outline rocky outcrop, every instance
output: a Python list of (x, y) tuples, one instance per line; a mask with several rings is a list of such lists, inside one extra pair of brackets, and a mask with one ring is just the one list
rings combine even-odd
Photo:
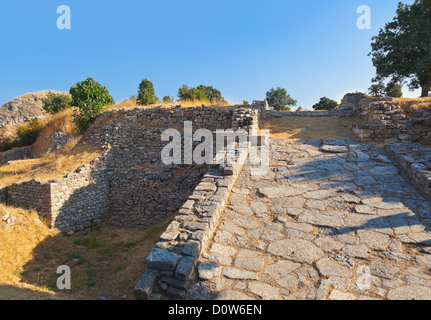
[[(34, 119), (38, 119), (45, 118), (48, 114), (42, 109), (43, 104), (43, 100), (47, 95), (50, 91), (40, 91), (42, 92), (29, 93), (13, 99), (5, 103), (0, 109), (0, 128), (8, 124), (17, 124), (30, 121)], [(62, 93), (64, 92), (52, 91), (50, 92), (57, 93)]]

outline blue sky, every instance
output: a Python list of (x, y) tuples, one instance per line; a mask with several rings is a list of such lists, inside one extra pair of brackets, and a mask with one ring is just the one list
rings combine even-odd
[[(108, 88), (115, 101), (121, 101), (136, 93), (141, 80), (146, 77), (153, 82), (158, 96), (176, 96), (179, 87), (184, 83), (190, 86), (211, 85), (220, 90), (227, 100), (233, 103), (264, 98), (267, 91), (273, 87), (282, 87), (305, 108), (309, 108), (323, 96), (339, 101), (346, 92), (367, 91), (375, 72), (369, 56), (371, 37), (395, 16), (398, 0), (300, 0), (219, 0), (215, 1), (195, 0), (126, 0), (120, 1), (102, 0), (63, 0), (59, 1), (1, 0), (0, 7), (0, 104), (24, 93), (50, 89), (66, 91), (75, 83), (91, 77)], [(359, 16), (356, 11), (359, 5), (368, 5), (371, 10), (371, 30), (359, 30), (355, 24)], [(57, 29), (57, 8), (62, 4), (71, 8), (71, 30)], [(412, 93), (405, 89), (404, 96), (417, 96), (418, 92)]]

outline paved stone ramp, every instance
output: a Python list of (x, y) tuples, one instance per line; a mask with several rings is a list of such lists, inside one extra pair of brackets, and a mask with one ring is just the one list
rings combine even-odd
[(228, 207), (225, 211), (212, 241), (200, 259), (199, 270), (200, 280), (193, 285), (190, 291), (192, 298), (207, 299), (376, 299), (431, 299), (431, 235), (429, 225), (431, 217), (431, 203), (423, 198), (406, 180), (382, 149), (373, 145), (361, 144), (354, 140), (339, 141), (313, 140), (291, 143), (278, 139), (271, 139), (271, 169), (266, 175), (252, 176), (249, 165), (245, 166), (233, 190)]

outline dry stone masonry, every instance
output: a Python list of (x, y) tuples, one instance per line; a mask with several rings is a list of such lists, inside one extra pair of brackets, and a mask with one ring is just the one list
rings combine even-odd
[[(425, 100), (422, 101), (412, 100), (401, 101), (386, 97), (368, 97), (361, 93), (355, 94), (348, 94), (342, 99), (341, 107), (351, 109), (354, 115), (364, 119), (364, 123), (357, 124), (353, 127), (353, 131), (361, 141), (381, 141), (387, 139), (394, 138), (403, 141), (431, 141), (431, 103), (427, 104)], [(421, 107), (414, 107), (419, 104)]]

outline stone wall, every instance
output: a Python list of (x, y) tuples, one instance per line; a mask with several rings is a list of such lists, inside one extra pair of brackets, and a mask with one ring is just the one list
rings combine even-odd
[(46, 182), (46, 181), (31, 180), (20, 184), (14, 184), (6, 188), (7, 192), (7, 196), (10, 204), (19, 207), (30, 208), (36, 210), (40, 216), (49, 220), (52, 228), (56, 228), (65, 233), (69, 233), (83, 230), (99, 224), (103, 221), (109, 208), (109, 186), (106, 176), (104, 158), (96, 159), (62, 178)]
[[(212, 237), (221, 215), (225, 208), (232, 189), (247, 158), (254, 139), (250, 139), (246, 146), (236, 146), (236, 161), (230, 166), (215, 166), (206, 174), (183, 205), (174, 220), (161, 236), (159, 241), (147, 257), (146, 262), (147, 268), (135, 287), (135, 295), (137, 299), (148, 299), (156, 288), (174, 296), (176, 290), (187, 290), (193, 277), (198, 259)], [(260, 109), (244, 108), (235, 109), (232, 126), (248, 131), (249, 137), (253, 137), (257, 132)]]
[[(424, 148), (418, 143), (409, 143), (405, 144), (396, 144), (386, 145), (384, 148), (390, 156), (403, 170), (410, 181), (417, 190), (424, 195), (427, 199), (431, 200), (431, 148)], [(431, 219), (431, 216), (426, 215), (424, 210), (424, 216), (419, 212), (423, 219), (424, 218)]]
[[(260, 108), (202, 107), (185, 108), (179, 107), (145, 109), (141, 108), (113, 110), (106, 112), (97, 119), (87, 132), (81, 143), (88, 147), (103, 150), (101, 157), (62, 178), (47, 182), (34, 180), (19, 184), (14, 184), (6, 189), (12, 205), (32, 208), (51, 221), (51, 225), (65, 233), (69, 233), (87, 229), (104, 221), (115, 226), (138, 228), (146, 228), (159, 221), (178, 212), (204, 176), (210, 170), (211, 165), (181, 164), (164, 165), (161, 159), (161, 152), (168, 142), (161, 141), (162, 132), (167, 128), (177, 129), (184, 136), (184, 121), (192, 121), (194, 131), (202, 128), (212, 130), (243, 127), (249, 130), (255, 129)], [(224, 170), (232, 170), (227, 166)]]
[(341, 107), (352, 109), (353, 114), (364, 120), (364, 122), (353, 126), (352, 130), (361, 141), (380, 141), (386, 139), (394, 138), (403, 141), (431, 141), (431, 101), (416, 99), (408, 100), (399, 100), (387, 97), (368, 97), (361, 93), (346, 94), (341, 103)]
[(32, 146), (27, 146), (25, 147), (15, 148), (11, 150), (0, 153), (0, 164), (2, 165), (6, 164), (10, 161), (29, 159), (33, 158)]

